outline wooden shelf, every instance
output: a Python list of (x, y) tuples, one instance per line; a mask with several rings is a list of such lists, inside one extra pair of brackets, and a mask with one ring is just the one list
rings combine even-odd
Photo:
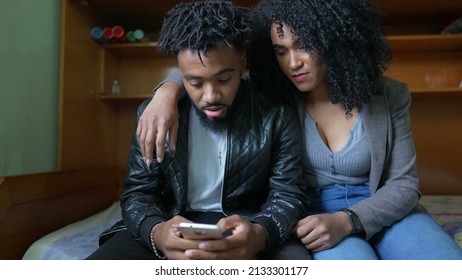
[(399, 1), (387, 0), (369, 0), (374, 4), (385, 14), (385, 25), (392, 25), (397, 24), (399, 25), (408, 23), (417, 24), (423, 24), (432, 23), (440, 25), (446, 20), (462, 11), (462, 1), (456, 0), (421, 0), (417, 1), (413, 0), (403, 0)]
[(100, 97), (101, 100), (106, 101), (114, 101), (118, 102), (133, 101), (142, 101), (144, 100), (152, 97), (152, 94), (132, 95), (110, 95), (102, 94)]
[[(387, 38), (393, 51), (453, 51), (462, 50), (462, 34), (426, 34), (424, 35), (389, 35)], [(116, 44), (111, 44), (105, 45), (102, 47), (120, 58), (130, 59), (131, 58), (152, 58), (167, 57), (167, 55), (158, 51), (157, 48), (157, 42), (150, 42), (148, 43), (138, 43)]]
[(422, 93), (429, 94), (460, 94), (458, 95), (462, 96), (462, 88), (440, 88), (436, 89), (419, 89), (411, 90), (412, 93), (419, 94), (424, 94)]
[(113, 44), (103, 45), (103, 48), (107, 51), (115, 55), (120, 59), (146, 59), (161, 58), (165, 58), (169, 55), (159, 52), (157, 49), (157, 42), (150, 42), (148, 43), (135, 43), (117, 44)]
[(414, 101), (421, 100), (427, 100), (428, 98), (432, 103), (434, 99), (437, 98), (441, 101), (443, 99), (447, 99), (462, 98), (462, 88), (442, 88), (440, 89), (425, 89), (411, 90), (411, 94), (413, 98)]
[(429, 35), (396, 35), (387, 37), (388, 41), (393, 52), (409, 52), (432, 51), (462, 51), (462, 34), (449, 34), (445, 35), (439, 34), (431, 34)]
[[(431, 95), (445, 95), (458, 96), (462, 97), (462, 88), (437, 88), (435, 89), (410, 89), (411, 93), (415, 96), (424, 95), (426, 96)], [(151, 94), (134, 95), (110, 95), (102, 94), (100, 97), (101, 100), (111, 102), (115, 102), (136, 101), (142, 101), (146, 99), (153, 97)]]

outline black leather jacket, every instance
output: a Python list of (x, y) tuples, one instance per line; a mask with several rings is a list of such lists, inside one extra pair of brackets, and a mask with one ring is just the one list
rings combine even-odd
[[(222, 208), (225, 215), (239, 214), (250, 221), (261, 224), (266, 232), (267, 242), (266, 250), (287, 239), (294, 224), (305, 215), (307, 200), (302, 171), (302, 156), (300, 131), (294, 109), (281, 106), (266, 107), (243, 80), (233, 105), (235, 118), (228, 130), (227, 154), (222, 203)], [(154, 225), (183, 213), (187, 207), (188, 169), (188, 120), (191, 103), (189, 98), (184, 98), (179, 102), (180, 123), (175, 153), (170, 151), (167, 146), (162, 164), (154, 161), (149, 169), (143, 160), (138, 142), (134, 136), (129, 157), (128, 172), (124, 192), (121, 197), (122, 215), (129, 232), (138, 240), (150, 244), (149, 234)], [(148, 99), (138, 109), (138, 119), (148, 103)]]

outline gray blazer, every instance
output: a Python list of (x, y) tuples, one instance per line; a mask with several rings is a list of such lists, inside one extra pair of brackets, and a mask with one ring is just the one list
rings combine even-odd
[[(420, 198), (419, 184), (416, 166), (416, 153), (411, 128), (409, 113), (411, 98), (407, 85), (387, 77), (381, 77), (375, 85), (375, 91), (369, 103), (360, 110), (364, 127), (371, 149), (371, 168), (369, 178), (371, 197), (360, 202), (350, 207), (358, 216), (363, 226), (368, 240), (384, 227), (388, 226), (401, 219), (417, 206)], [(304, 108), (302, 100), (299, 104), (299, 120), (303, 120)], [(302, 128), (304, 123), (300, 121)]]

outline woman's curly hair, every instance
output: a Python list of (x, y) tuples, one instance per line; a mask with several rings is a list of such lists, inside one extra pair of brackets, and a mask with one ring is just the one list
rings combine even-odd
[(392, 56), (385, 37), (384, 38), (380, 11), (370, 4), (368, 0), (295, 0), (291, 1), (281, 0), (262, 0), (253, 10), (251, 14), (253, 34), (249, 57), (249, 66), (251, 78), (256, 85), (270, 93), (278, 100), (288, 100), (294, 103), (299, 93), (293, 84), (283, 73), (278, 66), (270, 36), (270, 30), (272, 23), (280, 25), (286, 24), (307, 52), (317, 51), (320, 57), (326, 66), (326, 77), (330, 87), (330, 98), (333, 103), (342, 102), (348, 115), (354, 107), (360, 108), (363, 104), (368, 102), (373, 90), (374, 81), (385, 71)]
[(215, 49), (225, 44), (233, 47), (239, 51), (246, 50), (250, 33), (250, 20), (247, 14), (244, 13), (236, 6), (229, 1), (221, 0), (211, 0), (209, 1), (199, 1), (187, 3), (181, 3), (176, 6), (165, 16), (159, 39), (157, 48), (161, 51), (171, 54), (177, 54), (182, 49), (189, 49), (204, 53), (211, 49)]

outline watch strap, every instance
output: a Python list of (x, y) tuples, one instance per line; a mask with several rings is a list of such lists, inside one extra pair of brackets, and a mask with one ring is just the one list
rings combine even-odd
[(358, 217), (355, 212), (349, 209), (343, 209), (341, 210), (347, 214), (350, 221), (350, 223), (352, 227), (352, 234), (354, 234), (359, 233), (363, 231), (363, 227)]

